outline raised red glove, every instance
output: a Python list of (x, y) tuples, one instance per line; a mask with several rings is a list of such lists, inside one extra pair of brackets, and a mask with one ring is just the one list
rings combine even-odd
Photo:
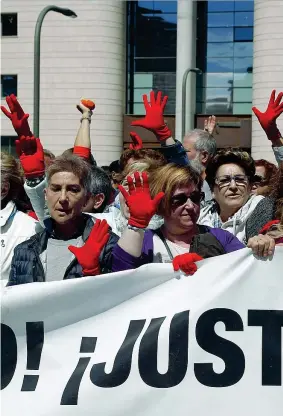
[(280, 105), (281, 100), (283, 96), (283, 92), (279, 93), (276, 99), (275, 98), (276, 90), (273, 90), (270, 96), (270, 99), (266, 111), (263, 113), (259, 111), (256, 107), (251, 108), (259, 121), (269, 140), (275, 141), (281, 138), (282, 136), (276, 124), (276, 120), (283, 111), (283, 101)]
[(158, 140), (163, 141), (173, 136), (168, 127), (165, 123), (163, 114), (169, 96), (164, 96), (163, 100), (161, 101), (162, 94), (159, 90), (155, 101), (155, 96), (154, 91), (150, 91), (150, 104), (148, 103), (147, 94), (143, 95), (143, 99), (144, 105), (146, 112), (146, 116), (143, 118), (132, 122), (130, 126), (138, 126), (143, 127), (153, 132), (156, 136)]
[(18, 136), (32, 136), (32, 133), (29, 126), (28, 122), (29, 114), (25, 114), (15, 95), (11, 93), (11, 95), (6, 97), (6, 101), (9, 108), (11, 112), (10, 112), (3, 106), (1, 106), (1, 109), (4, 114), (11, 120), (13, 127), (16, 132)]
[(15, 141), (16, 147), (16, 151), (18, 155), (26, 177), (29, 178), (43, 176), (45, 171), (44, 156), (43, 148), (39, 138), (22, 136), (20, 139)]
[(129, 188), (129, 193), (125, 190), (123, 186), (119, 185), (118, 184), (118, 188), (124, 197), (127, 204), (130, 212), (130, 216), (128, 224), (135, 227), (143, 229), (147, 227), (152, 217), (156, 212), (158, 206), (160, 202), (164, 195), (163, 191), (154, 197), (153, 201), (151, 198), (148, 181), (148, 177), (146, 172), (142, 172), (143, 185), (142, 185), (140, 174), (139, 172), (134, 172), (135, 184), (134, 183), (132, 177), (128, 176), (127, 180)]
[(142, 140), (138, 134), (134, 132), (130, 132), (130, 136), (132, 140), (133, 144), (132, 142), (129, 146), (129, 149), (134, 150), (138, 150), (143, 148), (143, 144)]
[(197, 270), (197, 265), (194, 263), (203, 259), (204, 258), (195, 253), (186, 253), (181, 255), (177, 255), (173, 260), (173, 265), (174, 271), (178, 271), (179, 270), (183, 271), (186, 275), (193, 275)]
[(82, 247), (69, 246), (68, 248), (76, 257), (79, 263), (82, 267), (84, 276), (92, 276), (100, 274), (99, 257), (110, 236), (109, 231), (109, 226), (105, 219), (101, 221), (97, 219), (87, 240)]

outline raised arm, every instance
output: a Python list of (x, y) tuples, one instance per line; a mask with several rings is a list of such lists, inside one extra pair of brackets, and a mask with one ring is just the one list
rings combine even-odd
[(10, 119), (14, 129), (18, 136), (27, 136), (31, 137), (33, 135), (30, 129), (28, 122), (29, 114), (25, 113), (19, 102), (14, 94), (10, 94), (12, 95), (6, 97), (6, 101), (9, 108), (10, 112), (4, 107), (6, 106), (1, 106), (1, 110), (6, 116), (6, 117)]
[(77, 105), (77, 109), (81, 112), (82, 116), (80, 122), (80, 126), (75, 140), (74, 147), (74, 153), (84, 158), (88, 159), (90, 155), (91, 149), (90, 131), (91, 117), (93, 113), (92, 111), (95, 107), (94, 103), (90, 100), (81, 100), (81, 102)]
[(273, 90), (270, 96), (269, 102), (265, 112), (261, 112), (260, 110), (255, 107), (252, 108), (253, 111), (266, 134), (267, 138), (271, 141), (273, 150), (278, 164), (280, 164), (283, 160), (283, 140), (282, 135), (277, 126), (276, 121), (279, 116), (283, 113), (283, 102), (281, 102), (283, 96), (283, 92), (280, 92), (276, 99), (276, 90)]

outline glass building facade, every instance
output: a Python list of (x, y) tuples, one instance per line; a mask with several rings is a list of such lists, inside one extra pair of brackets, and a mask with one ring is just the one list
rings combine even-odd
[[(243, 1), (197, 1), (197, 10), (196, 66), (203, 71), (202, 75), (197, 76), (196, 88), (196, 114), (247, 115), (251, 114), (252, 92), (253, 29), (253, 12), (254, 4), (253, 0)], [(128, 62), (127, 114), (144, 114), (142, 95), (150, 90), (161, 90), (170, 97), (166, 109), (167, 114), (175, 114), (176, 84), (176, 51), (177, 29), (177, 1), (128, 1)]]

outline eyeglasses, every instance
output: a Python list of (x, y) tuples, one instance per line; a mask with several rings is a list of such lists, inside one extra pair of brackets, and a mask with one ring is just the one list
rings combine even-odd
[(219, 187), (220, 188), (228, 187), (232, 181), (233, 179), (237, 185), (240, 186), (246, 186), (248, 182), (248, 177), (245, 175), (222, 175), (224, 176), (220, 176), (215, 179), (215, 182)]
[(189, 200), (194, 204), (197, 205), (199, 205), (202, 200), (204, 200), (204, 196), (205, 196), (203, 192), (192, 192), (188, 197), (185, 193), (181, 193), (172, 197), (170, 202), (172, 207), (175, 208), (179, 207), (183, 205)]

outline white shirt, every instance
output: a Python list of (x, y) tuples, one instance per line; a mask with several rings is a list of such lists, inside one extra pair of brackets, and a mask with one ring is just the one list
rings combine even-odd
[[(163, 242), (157, 234), (154, 234), (153, 239), (153, 262), (156, 263), (171, 263), (172, 261)], [(173, 256), (173, 258), (178, 255), (189, 253), (190, 249), (190, 247), (185, 248), (177, 244), (170, 241), (170, 240), (166, 239), (166, 241)]]
[(9, 201), (5, 208), (0, 211), (1, 241), (0, 239), (1, 247), (1, 257), (0, 261), (1, 269), (1, 280), (8, 280), (9, 276), (14, 249), (17, 245), (27, 240), (38, 231), (37, 224), (39, 223), (24, 213), (17, 210), (14, 201)]

